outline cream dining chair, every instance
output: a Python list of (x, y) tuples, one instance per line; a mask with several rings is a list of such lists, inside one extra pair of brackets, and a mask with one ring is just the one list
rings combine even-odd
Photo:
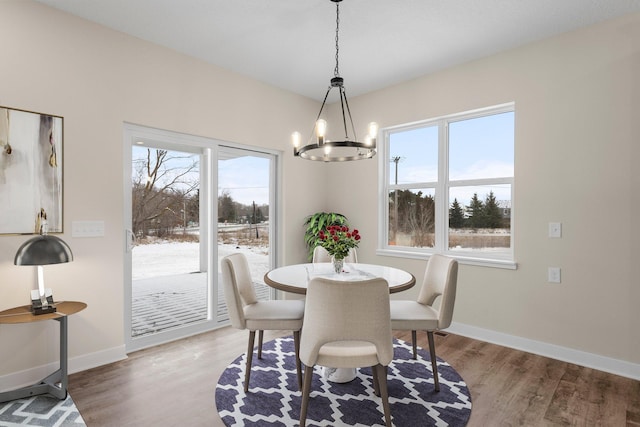
[[(413, 359), (417, 358), (416, 330), (426, 330), (428, 340), (434, 380), (435, 390), (440, 391), (437, 367), (437, 362), (433, 332), (450, 326), (452, 319), (456, 294), (458, 263), (455, 259), (438, 254), (434, 254), (429, 258), (422, 284), (417, 300), (391, 300), (390, 304), (391, 316), (391, 325), (393, 330), (412, 330)], [(433, 306), (438, 296), (442, 296), (439, 307)]]
[[(321, 246), (316, 246), (314, 249), (312, 260), (313, 263), (327, 263), (331, 262), (331, 256), (326, 249)], [(357, 263), (357, 252), (355, 248), (351, 248), (348, 255), (344, 260), (347, 263)]]
[(313, 373), (315, 365), (346, 368), (372, 367), (375, 394), (381, 396), (386, 425), (391, 426), (391, 418), (388, 400), (386, 368), (393, 358), (393, 351), (389, 305), (389, 290), (387, 280), (380, 278), (351, 282), (337, 281), (316, 277), (309, 282), (307, 290), (303, 332), (301, 339), (300, 358), (305, 367), (300, 419), (300, 427), (305, 426)]
[(252, 281), (248, 263), (245, 255), (240, 252), (226, 256), (221, 260), (222, 280), (226, 302), (232, 326), (239, 329), (249, 329), (249, 336), (245, 374), (244, 391), (248, 392), (255, 338), (255, 332), (259, 330), (258, 357), (261, 358), (263, 330), (293, 330), (298, 384), (300, 389), (302, 385), (302, 376), (299, 356), (300, 342), (300, 335), (304, 313), (304, 300), (284, 300), (258, 301)]

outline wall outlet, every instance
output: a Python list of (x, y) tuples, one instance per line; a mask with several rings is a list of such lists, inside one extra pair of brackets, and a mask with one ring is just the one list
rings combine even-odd
[(561, 283), (561, 269), (558, 267), (549, 267), (548, 270), (548, 282), (551, 283)]
[(548, 225), (548, 236), (551, 238), (561, 238), (562, 234), (562, 224), (559, 222), (550, 222)]

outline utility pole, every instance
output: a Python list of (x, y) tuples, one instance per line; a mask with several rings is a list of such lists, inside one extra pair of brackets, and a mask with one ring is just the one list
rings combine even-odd
[[(394, 242), (396, 239), (398, 228), (398, 190), (396, 187), (394, 190)], [(397, 187), (398, 181), (398, 164), (401, 160), (403, 158), (399, 156), (395, 156), (391, 158), (391, 162), (395, 163), (395, 184)]]
[(182, 208), (183, 216), (183, 234), (186, 235), (187, 223), (186, 203), (186, 202), (183, 198), (183, 210)]
[(259, 237), (257, 221), (256, 214), (256, 204), (254, 200), (253, 203), (253, 220), (255, 227), (256, 235), (256, 239), (260, 238)]

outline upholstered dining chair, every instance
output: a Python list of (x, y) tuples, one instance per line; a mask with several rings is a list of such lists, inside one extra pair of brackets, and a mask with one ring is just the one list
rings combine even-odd
[(261, 358), (263, 330), (289, 330), (293, 331), (298, 383), (300, 389), (302, 385), (302, 376), (299, 356), (300, 342), (300, 335), (304, 313), (304, 300), (284, 300), (258, 301), (252, 281), (248, 263), (245, 255), (241, 253), (236, 253), (224, 257), (221, 261), (222, 279), (225, 297), (232, 326), (239, 329), (249, 329), (249, 336), (245, 374), (244, 391), (248, 392), (255, 340), (255, 332), (259, 330), (258, 357)]
[(381, 396), (386, 425), (391, 426), (391, 419), (387, 388), (387, 373), (386, 368), (393, 358), (393, 350), (389, 309), (389, 290), (387, 281), (381, 278), (359, 281), (346, 282), (317, 277), (308, 282), (305, 312), (301, 341), (300, 358), (305, 367), (300, 419), (300, 427), (305, 426), (313, 373), (315, 365), (344, 368), (372, 367), (375, 394)]
[[(313, 263), (326, 263), (331, 262), (331, 256), (326, 249), (321, 246), (316, 246), (314, 249), (312, 260)], [(343, 260), (348, 263), (357, 263), (357, 252), (355, 248), (351, 248), (347, 257)]]
[[(413, 359), (417, 358), (416, 330), (425, 330), (427, 335), (434, 379), (435, 390), (440, 391), (434, 338), (433, 333), (438, 330), (444, 329), (450, 326), (452, 319), (456, 294), (458, 263), (455, 259), (438, 254), (434, 254), (429, 258), (422, 284), (417, 300), (391, 300), (390, 304), (391, 318), (391, 325), (393, 330), (412, 330)], [(442, 297), (438, 308), (433, 304), (440, 295)]]

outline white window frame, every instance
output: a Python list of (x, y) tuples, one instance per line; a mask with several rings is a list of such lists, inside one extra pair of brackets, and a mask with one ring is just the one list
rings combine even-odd
[[(379, 233), (377, 255), (419, 259), (428, 258), (431, 254), (438, 253), (454, 257), (463, 264), (512, 269), (516, 269), (514, 243), (515, 193), (514, 176), (507, 177), (449, 181), (448, 136), (448, 123), (508, 112), (515, 112), (515, 102), (503, 104), (411, 123), (382, 128), (378, 157), (379, 179)], [(511, 185), (510, 250), (499, 254), (481, 253), (452, 250), (448, 248), (449, 211), (450, 203), (449, 198), (450, 188), (460, 186), (491, 185), (506, 184)], [(406, 188), (435, 188), (435, 246), (431, 248), (417, 248), (389, 245), (389, 213), (388, 194), (394, 189), (403, 189)], [(392, 169), (389, 147), (391, 133), (425, 127), (438, 126), (438, 182), (416, 182), (409, 184), (391, 185), (390, 180)]]

